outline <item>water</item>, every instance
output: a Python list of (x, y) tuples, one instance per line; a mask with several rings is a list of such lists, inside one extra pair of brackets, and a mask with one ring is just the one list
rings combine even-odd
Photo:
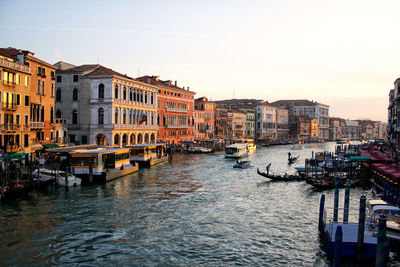
[[(272, 163), (270, 171), (277, 173), (295, 173), (294, 166), (304, 166), (304, 159), (311, 156), (311, 151), (333, 150), (334, 143), (321, 144), (305, 145), (305, 150), (291, 150), (292, 155), (300, 155), (299, 161), (291, 166), (287, 165), (287, 154), (291, 146), (278, 146), (258, 149), (256, 154), (249, 156), (253, 167), (248, 169), (233, 169), (234, 160), (225, 159), (223, 153), (200, 155), (175, 154), (173, 163), (142, 170), (135, 174), (106, 184), (73, 188), (67, 193), (63, 188), (31, 193), (29, 198), (3, 203), (0, 208), (0, 265), (46, 264), (79, 265), (139, 265), (143, 266), (166, 265), (211, 265), (326, 266), (331, 264), (320, 246), (317, 229), (320, 192), (314, 192), (306, 182), (272, 182), (256, 173), (257, 166), (264, 170), (267, 163)], [(351, 189), (351, 206), (357, 208), (362, 189)], [(333, 202), (333, 191), (326, 191), (326, 205), (331, 206)], [(392, 253), (389, 265), (399, 266), (399, 257)], [(339, 203), (343, 206), (343, 191)]]

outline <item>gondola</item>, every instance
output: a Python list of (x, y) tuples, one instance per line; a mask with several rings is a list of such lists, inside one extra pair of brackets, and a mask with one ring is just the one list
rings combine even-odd
[(271, 174), (268, 174), (259, 170), (259, 168), (257, 168), (257, 173), (262, 176), (263, 176), (272, 180), (279, 181), (294, 181), (303, 180), (303, 178), (299, 176), (295, 175), (289, 175), (285, 174), (284, 176)]

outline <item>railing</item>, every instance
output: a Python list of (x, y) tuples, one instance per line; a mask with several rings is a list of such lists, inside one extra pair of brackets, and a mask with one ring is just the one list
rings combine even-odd
[(91, 98), (90, 101), (91, 104), (96, 103), (112, 103), (112, 99), (106, 98)]
[(188, 125), (166, 125), (163, 127), (170, 129), (175, 129), (173, 128), (178, 129), (190, 128), (190, 126)]
[(130, 130), (141, 129), (156, 130), (158, 128), (157, 125), (146, 125), (140, 124), (142, 125), (136, 124), (115, 124), (114, 127), (114, 129), (119, 130)]
[(16, 103), (12, 103), (6, 102), (2, 105), (3, 110), (9, 110), (13, 111), (17, 110), (17, 107)]
[(46, 123), (42, 122), (30, 122), (30, 127), (33, 128), (39, 129), (44, 128), (44, 124)]
[(189, 111), (185, 109), (172, 108), (168, 108), (167, 106), (166, 111), (175, 112), (186, 113)]
[(30, 72), (30, 67), (17, 62), (7, 60), (0, 58), (0, 65), (6, 67), (25, 72)]
[(66, 124), (66, 119), (56, 118), (55, 119), (55, 123), (58, 124)]
[(1, 124), (0, 127), (1, 130), (4, 131), (15, 131), (20, 129), (21, 125), (13, 124)]
[(4, 85), (11, 86), (16, 86), (16, 83), (12, 81), (8, 81), (4, 80), (3, 83)]

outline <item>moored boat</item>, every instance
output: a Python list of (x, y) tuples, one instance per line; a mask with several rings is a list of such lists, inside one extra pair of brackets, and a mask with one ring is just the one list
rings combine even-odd
[(142, 166), (152, 166), (164, 162), (168, 162), (168, 155), (166, 151), (165, 143), (151, 143), (149, 144), (144, 144), (128, 146), (125, 147), (130, 149), (129, 153), (129, 158), (131, 163), (135, 164), (135, 162)]
[(85, 182), (92, 182), (91, 179), (95, 182), (106, 182), (136, 172), (139, 168), (138, 164), (131, 164), (129, 158), (129, 148), (99, 148), (99, 149), (76, 151), (72, 152), (71, 155), (73, 163), (74, 173), (77, 177), (83, 178)]

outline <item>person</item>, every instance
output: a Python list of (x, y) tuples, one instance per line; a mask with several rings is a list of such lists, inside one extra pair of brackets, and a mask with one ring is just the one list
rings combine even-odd
[(271, 164), (270, 162), (266, 167), (267, 175), (269, 175), (269, 171)]

